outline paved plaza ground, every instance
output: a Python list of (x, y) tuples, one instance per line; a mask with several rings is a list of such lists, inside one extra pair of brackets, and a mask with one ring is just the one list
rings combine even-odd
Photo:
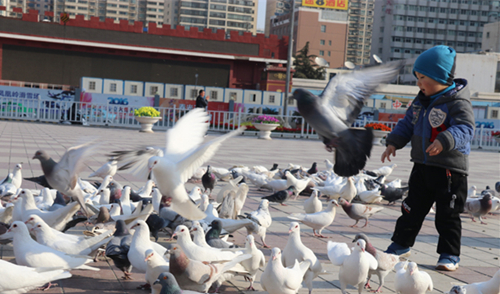
[[(144, 146), (165, 146), (165, 132), (146, 134), (130, 129), (102, 128), (8, 121), (0, 121), (0, 178), (4, 177), (18, 163), (23, 162), (23, 177), (38, 176), (42, 174), (39, 162), (31, 159), (37, 149), (44, 149), (57, 161), (67, 148), (89, 140), (97, 140), (101, 145), (98, 154), (87, 163), (89, 168), (80, 175), (84, 179), (106, 161), (105, 154), (112, 150), (129, 149)], [(447, 293), (453, 285), (489, 280), (500, 267), (500, 214), (488, 216), (485, 225), (473, 221), (464, 213), (462, 217), (463, 225), (462, 250), (460, 268), (453, 273), (433, 270), (439, 256), (436, 252), (437, 234), (434, 224), (434, 214), (428, 214), (409, 259), (418, 263), (420, 269), (428, 272), (434, 280), (434, 293)], [(283, 169), (290, 163), (308, 166), (317, 161), (319, 169), (325, 169), (324, 159), (333, 159), (318, 140), (277, 139), (266, 141), (247, 136), (239, 136), (227, 140), (208, 164), (213, 166), (229, 168), (234, 165), (262, 165), (269, 168), (276, 162)], [(303, 243), (314, 251), (328, 273), (315, 279), (313, 293), (341, 293), (338, 275), (339, 267), (331, 265), (326, 253), (327, 240), (350, 243), (357, 232), (367, 233), (376, 248), (383, 250), (389, 245), (395, 222), (400, 213), (400, 201), (393, 206), (383, 205), (385, 209), (371, 218), (367, 228), (349, 228), (354, 222), (339, 208), (335, 220), (323, 233), (329, 239), (320, 239), (313, 237), (311, 228), (301, 225), (301, 235)], [(59, 286), (42, 293), (148, 293), (144, 290), (136, 290), (137, 286), (144, 283), (144, 275), (134, 272), (132, 281), (121, 280), (122, 273), (114, 267), (111, 260), (101, 259), (95, 266), (101, 268), (99, 272), (74, 270), (72, 278), (60, 281)], [(470, 168), (469, 185), (476, 185), (479, 192), (487, 186), (494, 187), (495, 182), (500, 181), (500, 153), (473, 150), (470, 157)], [(290, 201), (288, 207), (272, 204), (270, 210), (273, 217), (273, 224), (268, 230), (266, 243), (272, 247), (284, 248), (288, 237), (289, 220), (286, 216), (293, 212), (302, 212), (305, 197), (300, 196), (297, 200)], [(389, 177), (388, 181), (399, 178), (406, 182), (412, 166), (409, 156), (410, 148), (398, 150), (393, 162), (399, 165)], [(258, 190), (249, 183), (250, 191), (243, 212), (250, 212), (256, 209), (261, 197), (272, 194)], [(221, 293), (243, 293), (248, 285), (241, 276), (229, 282), (225, 282), (221, 288)], [(144, 184), (128, 173), (119, 173), (114, 178), (122, 184), (130, 184), (135, 190)], [(380, 146), (375, 146), (366, 168), (374, 169), (383, 165), (380, 161), (380, 156), (384, 149)], [(0, 246), (0, 259), (13, 260), (12, 244)], [(383, 293), (394, 293), (394, 272), (387, 276)], [(239, 230), (230, 241), (243, 246), (246, 230)], [(76, 235), (89, 228), (79, 225), (70, 231)], [(23, 188), (40, 189), (37, 185), (24, 180)], [(265, 293), (260, 286), (260, 272), (254, 287), (259, 291), (252, 293)], [(162, 234), (159, 242), (166, 245), (168, 235)], [(219, 133), (209, 133), (206, 140), (214, 138)], [(270, 249), (261, 249), (268, 260)], [(371, 285), (378, 285), (378, 278), (373, 276)], [(348, 287), (349, 294), (358, 292), (352, 287)], [(307, 293), (307, 288), (302, 288), (298, 293)], [(215, 194), (224, 183), (219, 182)], [(186, 188), (192, 188), (194, 184), (188, 184)], [(259, 248), (261, 239), (256, 238)]]

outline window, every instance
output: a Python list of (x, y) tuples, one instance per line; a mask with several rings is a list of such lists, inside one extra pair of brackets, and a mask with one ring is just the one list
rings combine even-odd
[(275, 95), (270, 95), (269, 98), (269, 103), (275, 103)]
[(210, 100), (214, 100), (214, 101), (218, 99), (218, 92), (216, 91), (210, 91)]
[(150, 89), (150, 95), (156, 95), (158, 92), (158, 86), (151, 86)]
[[(90, 81), (89, 84), (89, 90), (96, 90), (96, 82), (94, 81)], [(488, 32), (488, 36), (489, 38), (489, 34)]]
[(109, 90), (111, 91), (109, 92), (116, 92), (117, 88), (117, 84), (115, 83), (111, 83), (110, 86)]
[(320, 40), (320, 45), (325, 45), (325, 40)]
[(331, 56), (331, 51), (328, 51), (328, 56)]
[(486, 32), (486, 38), (489, 38), (490, 36), (490, 32)]
[(491, 114), (491, 118), (498, 118), (498, 110), (492, 110)]
[(131, 87), (130, 92), (134, 94), (137, 94), (137, 85), (131, 85)]
[(324, 50), (320, 50), (319, 53), (320, 56), (324, 56)]
[(329, 46), (333, 45), (332, 44), (332, 41), (330, 39), (329, 41)]
[(326, 32), (326, 25), (321, 25), (321, 32)]
[(252, 102), (256, 102), (256, 96), (258, 95), (254, 94), (251, 94), (251, 100)]
[(235, 92), (230, 92), (230, 96), (229, 94), (230, 98), (230, 100), (234, 100), (234, 102), (237, 98), (237, 93)]
[(178, 97), (178, 88), (170, 88), (170, 97)]
[(386, 108), (386, 104), (387, 103), (384, 102), (380, 103), (380, 108)]
[(198, 94), (198, 90), (196, 89), (192, 89), (191, 92), (191, 98), (196, 98)]

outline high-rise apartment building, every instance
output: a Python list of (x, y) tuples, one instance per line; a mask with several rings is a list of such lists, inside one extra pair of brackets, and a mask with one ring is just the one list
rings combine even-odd
[(291, 10), (291, 2), (294, 1), (296, 2), (296, 5), (300, 6), (302, 1), (303, 0), (267, 0), (266, 5), (266, 18), (265, 35), (269, 35), (270, 29), (269, 21), (272, 16), (284, 14), (288, 14)]
[(346, 60), (351, 62), (357, 65), (370, 64), (370, 60), (372, 39), (372, 32), (374, 5), (375, 0), (349, 0), (348, 20), (349, 24), (348, 31), (346, 56)]
[[(347, 28), (347, 12), (343, 10), (320, 9), (305, 7), (297, 7), (295, 10), (295, 19), (293, 53), (301, 49), (309, 42), (309, 54), (316, 55), (323, 58), (329, 63), (331, 68), (334, 68), (343, 66), (345, 59), (346, 38)], [(290, 18), (289, 14), (275, 15), (270, 18), (270, 34), (281, 36), (288, 36), (290, 32)]]
[(14, 17), (17, 15), (13, 12), (13, 8), (21, 8), (23, 12), (27, 12), (31, 9), (39, 10), (42, 17), (45, 13), (45, 11), (53, 11), (54, 1), (55, 0), (0, 0), (0, 6), (6, 6), (6, 11), (0, 11), (0, 16), (4, 16), (9, 17), (9, 16)]
[(258, 0), (180, 0), (179, 3), (177, 24), (188, 28), (193, 27), (198, 27), (199, 31), (205, 28), (211, 28), (215, 30), (220, 29), (227, 31), (233, 30), (250, 32), (256, 35), (257, 25)]
[(453, 47), (458, 53), (472, 52), (480, 50), (481, 46), (484, 25), (490, 21), (489, 15), (497, 15), (499, 10), (499, 1), (459, 0), (443, 0), (439, 1), (431, 0), (377, 0), (375, 5), (372, 46), (372, 53), (378, 55), (385, 61), (415, 57), (427, 49), (437, 45), (447, 45)]

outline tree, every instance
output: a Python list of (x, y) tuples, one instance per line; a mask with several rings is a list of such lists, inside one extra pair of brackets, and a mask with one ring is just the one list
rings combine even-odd
[(303, 48), (297, 52), (298, 53), (292, 57), (296, 58), (294, 62), (295, 70), (293, 77), (299, 78), (310, 79), (324, 79), (325, 69), (317, 66), (314, 62), (314, 58), (318, 56), (314, 55), (309, 55), (309, 42), (307, 42)]

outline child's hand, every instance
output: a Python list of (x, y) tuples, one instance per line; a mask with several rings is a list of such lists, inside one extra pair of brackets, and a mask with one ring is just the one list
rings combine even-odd
[(436, 139), (426, 150), (427, 153), (429, 153), (429, 156), (433, 156), (437, 155), (442, 152), (443, 148), (443, 147), (439, 140)]
[(381, 160), (384, 164), (386, 157), (388, 161), (391, 162), (390, 155), (391, 157), (391, 155), (395, 157), (396, 155), (396, 150), (395, 146), (391, 145), (388, 145), (382, 155)]

